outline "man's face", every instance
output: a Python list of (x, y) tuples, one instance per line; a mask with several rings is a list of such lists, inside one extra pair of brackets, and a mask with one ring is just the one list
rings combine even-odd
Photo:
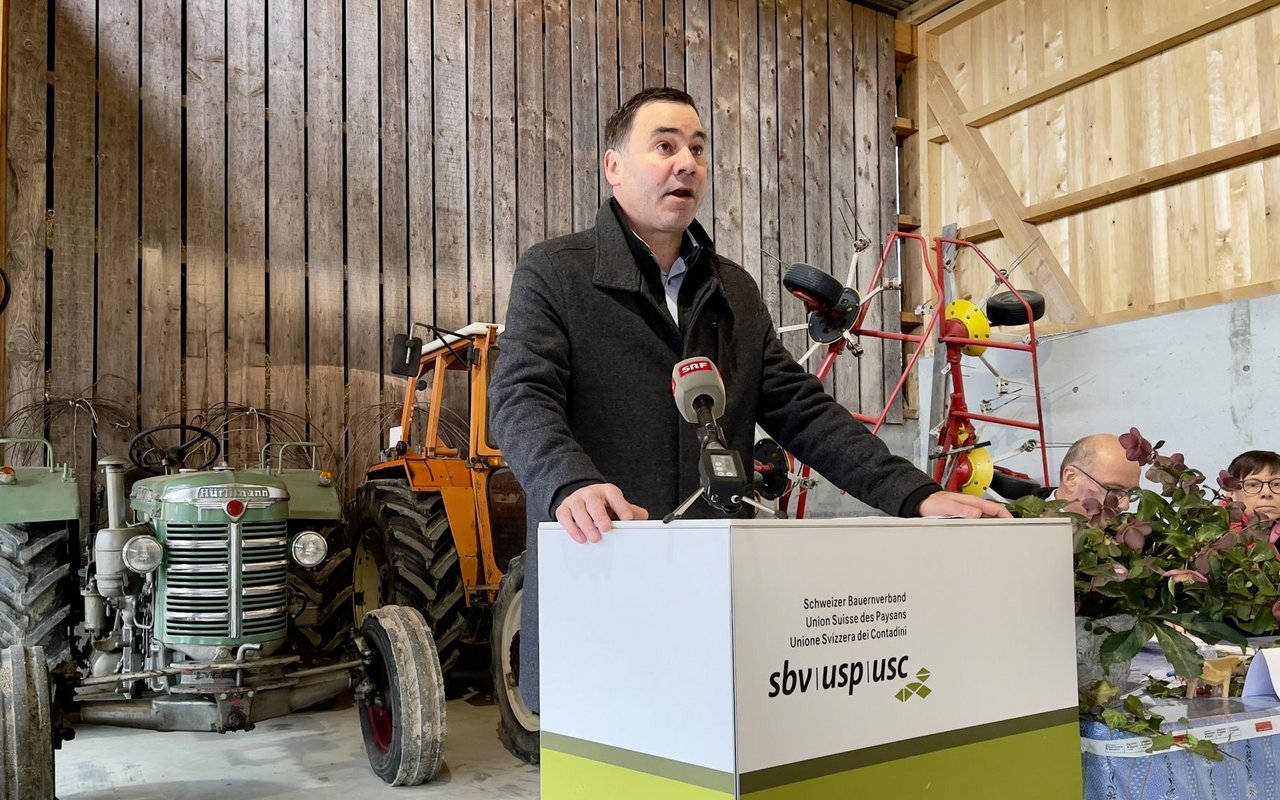
[(660, 234), (681, 234), (693, 220), (703, 200), (707, 176), (705, 145), (707, 136), (695, 109), (683, 103), (660, 101), (646, 104), (636, 112), (626, 141), (620, 148), (607, 150), (604, 159), (605, 176), (613, 188), (613, 193), (636, 234), (645, 239)]
[(1273, 472), (1268, 468), (1247, 476), (1243, 479), (1241, 488), (1230, 492), (1231, 499), (1243, 504), (1245, 512), (1250, 520), (1261, 518), (1273, 519), (1280, 518), (1280, 499), (1270, 485), (1273, 480), (1280, 479), (1280, 473)]
[(1069, 465), (1064, 472), (1063, 484), (1058, 494), (1061, 498), (1074, 500), (1066, 509), (1070, 511), (1083, 512), (1083, 500), (1091, 498), (1103, 504), (1108, 495), (1116, 498), (1118, 508), (1123, 511), (1129, 508), (1128, 492), (1139, 485), (1141, 465), (1126, 458), (1123, 450), (1117, 447), (1113, 453), (1109, 448), (1100, 453), (1089, 465)]

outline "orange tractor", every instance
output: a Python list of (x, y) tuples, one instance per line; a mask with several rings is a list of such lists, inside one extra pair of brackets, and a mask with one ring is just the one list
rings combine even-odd
[(454, 332), (418, 324), (434, 334), (427, 340), (398, 335), (392, 351), (392, 371), (407, 379), (400, 425), (392, 429), (384, 461), (369, 468), (366, 482), (358, 489), (348, 521), (353, 548), (355, 623), (359, 625), (365, 614), (384, 605), (407, 605), (422, 611), (433, 633), (446, 681), (488, 640), (495, 699), (501, 713), (503, 736), (516, 755), (530, 762), (538, 758), (538, 719), (519, 698), (519, 630), (525, 542), (525, 495), (489, 434), (487, 393), (489, 377), (498, 354), (499, 325), (474, 323)]

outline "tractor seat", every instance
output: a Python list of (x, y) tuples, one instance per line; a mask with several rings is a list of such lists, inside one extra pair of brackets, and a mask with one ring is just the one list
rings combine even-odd
[[(1010, 290), (993, 295), (987, 302), (985, 312), (991, 326), (1027, 325), (1029, 321), (1026, 317), (1026, 309), (1016, 294)], [(1044, 315), (1046, 307), (1044, 296), (1037, 292), (1029, 290), (1018, 290), (1022, 297), (1030, 307), (1033, 320), (1039, 320)]]

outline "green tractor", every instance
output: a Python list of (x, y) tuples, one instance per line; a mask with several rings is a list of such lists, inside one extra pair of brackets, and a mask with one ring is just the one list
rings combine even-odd
[(13, 687), (11, 702), (0, 704), (0, 729), (8, 736), (0, 755), (0, 800), (53, 796), (52, 751), (83, 722), (167, 731), (248, 731), (258, 722), (318, 704), (350, 688), (354, 689), (371, 769), (389, 785), (413, 785), (432, 779), (442, 764), (445, 706), (442, 674), (432, 635), (418, 610), (392, 604), (367, 615), (358, 631), (352, 623), (350, 548), (337, 521), (340, 506), (329, 473), (315, 470), (313, 444), (294, 441), (273, 446), (279, 463), (288, 447), (312, 450), (312, 469), (286, 469), (268, 464), (269, 447), (255, 470), (212, 467), (221, 449), (216, 435), (191, 425), (167, 425), (142, 431), (129, 445), (133, 467), (155, 475), (136, 480), (126, 497), (125, 461), (102, 459), (108, 520), (81, 544), (73, 523), (79, 512), (74, 474), (52, 466), (52, 448), (44, 441), (49, 463), (43, 468), (3, 468), (0, 480), (0, 685)]

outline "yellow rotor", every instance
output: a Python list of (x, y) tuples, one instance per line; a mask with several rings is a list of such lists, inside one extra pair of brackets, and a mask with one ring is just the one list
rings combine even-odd
[[(974, 339), (991, 339), (991, 329), (990, 322), (982, 311), (972, 301), (965, 299), (957, 299), (948, 305), (946, 312), (947, 320), (956, 319), (966, 326), (967, 338)], [(962, 348), (962, 352), (967, 355), (974, 356), (982, 355), (987, 348), (979, 345), (967, 345)]]
[(978, 496), (983, 495), (990, 486), (992, 482), (994, 470), (994, 463), (987, 448), (977, 448), (967, 454), (971, 469), (970, 478), (959, 488), (962, 493)]

